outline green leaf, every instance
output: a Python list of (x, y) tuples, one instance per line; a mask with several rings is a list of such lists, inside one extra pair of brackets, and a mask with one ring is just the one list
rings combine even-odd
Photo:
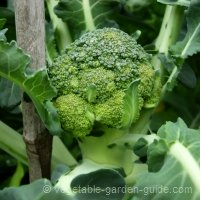
[[(177, 114), (175, 115), (184, 117), (184, 120), (188, 120), (186, 121), (189, 122), (193, 119), (192, 109), (190, 108), (194, 106), (195, 105), (191, 105), (191, 101), (186, 99), (186, 96), (182, 95), (176, 91), (172, 92), (167, 93), (164, 99), (164, 100)], [(176, 121), (177, 117), (176, 117), (174, 121)], [(192, 98), (194, 98), (193, 96)], [(168, 112), (167, 114), (169, 114)], [(169, 121), (169, 118), (168, 119)]]
[[(54, 136), (53, 139), (53, 143), (52, 160), (52, 168), (55, 168), (58, 164), (62, 164), (70, 167), (73, 167), (77, 165), (77, 161), (75, 159), (72, 155), (71, 153), (63, 143), (59, 137), (58, 136)], [(64, 154), (64, 158), (63, 156)]]
[(53, 59), (57, 57), (58, 55), (58, 53), (56, 47), (56, 42), (54, 34), (53, 25), (50, 23), (48, 23), (46, 22), (45, 26), (46, 30), (45, 28), (46, 32), (46, 53), (48, 64), (51, 65), (53, 61)]
[(10, 81), (4, 78), (0, 77), (0, 92), (1, 90), (0, 97), (0, 107), (5, 108), (12, 108), (19, 104), (21, 100), (21, 91), (19, 87), (17, 85)]
[(177, 82), (177, 78), (180, 70), (177, 66), (180, 66), (176, 64), (176, 60), (173, 59), (170, 55), (166, 56), (166, 55), (162, 53), (163, 54), (159, 54), (159, 56), (158, 56), (161, 61), (163, 65), (167, 70), (170, 74), (168, 79), (163, 87), (163, 93), (164, 95), (166, 91), (172, 91), (175, 86), (176, 86)]
[[(82, 163), (69, 172), (69, 173), (62, 175), (55, 186), (55, 190), (62, 191), (71, 196), (75, 197), (79, 200), (96, 199), (106, 200), (107, 199), (118, 200), (122, 200), (124, 193), (121, 189), (125, 187), (125, 183), (124, 179), (123, 174), (120, 173), (121, 168), (117, 168), (116, 165), (105, 164), (101, 163), (101, 164), (94, 162), (91, 160), (83, 159)], [(115, 166), (116, 170), (113, 169)]]
[(57, 184), (56, 183), (60, 177), (64, 174), (68, 173), (70, 170), (71, 169), (67, 166), (63, 164), (59, 164), (59, 166), (58, 164), (52, 173), (51, 176), (51, 181), (53, 184)]
[(21, 186), (17, 188), (18, 187), (13, 187), (5, 188), (4, 190), (0, 191), (0, 199), (3, 200), (27, 200), (27, 196), (29, 200), (53, 200), (57, 199), (62, 200), (76, 200), (75, 198), (67, 196), (64, 192), (63, 194), (62, 191), (55, 190), (50, 181), (46, 179), (40, 179), (35, 181), (30, 184)]
[(185, 63), (182, 68), (179, 74), (178, 79), (184, 84), (188, 87), (191, 88), (195, 88), (195, 87), (197, 83), (197, 79), (195, 73), (191, 67), (187, 64)]
[(179, 57), (186, 58), (189, 56), (191, 56), (196, 53), (200, 51), (200, 14), (199, 16), (200, 10), (200, 1), (198, 0), (191, 0), (191, 2), (190, 6), (187, 11), (186, 15), (187, 19), (187, 32), (185, 38), (181, 41), (177, 42), (171, 49), (173, 54)]
[(0, 120), (0, 149), (2, 149), (10, 155), (12, 156), (22, 163), (26, 165), (27, 165), (27, 158), (25, 144), (23, 140), (22, 135), (21, 135), (2, 122)]
[(136, 143), (134, 146), (134, 150), (133, 148), (135, 154), (139, 156), (140, 157), (145, 157), (147, 155), (148, 143), (144, 138), (140, 138)]
[(137, 119), (139, 112), (140, 109), (139, 104), (138, 87), (138, 85), (140, 81), (139, 79), (134, 81), (133, 81), (129, 87), (126, 92), (126, 94), (124, 98), (124, 113), (122, 117), (121, 127), (130, 127), (131, 124)]
[(80, 200), (78, 199), (77, 199), (74, 197), (69, 196), (61, 191), (59, 191), (55, 189), (52, 187), (51, 186), (51, 191), (45, 194), (43, 192), (43, 195), (35, 200), (58, 200), (56, 199), (61, 200)]
[[(27, 157), (25, 144), (21, 135), (17, 132), (2, 122), (0, 120), (0, 148), (12, 156), (25, 165), (28, 165), (27, 161)], [(71, 154), (60, 139), (59, 137), (55, 136), (53, 138), (52, 163), (51, 164), (53, 169), (59, 164), (63, 164), (68, 166), (71, 167), (75, 166), (77, 163), (73, 156)], [(65, 155), (64, 157), (62, 156)]]
[[(186, 200), (190, 199), (195, 200), (200, 200), (200, 181), (199, 183), (200, 175), (200, 130), (189, 129), (185, 123), (179, 118), (176, 123), (168, 122), (159, 129), (158, 133), (159, 139), (155, 141), (150, 145), (154, 152), (154, 159), (148, 158), (150, 159), (148, 164), (155, 167), (158, 163), (160, 159), (160, 151), (165, 154), (164, 162), (160, 170), (156, 172), (152, 173), (153, 172), (144, 173), (139, 179), (134, 187), (140, 188), (140, 191), (133, 196), (132, 200), (138, 200), (143, 199), (147, 200), (158, 199), (167, 199)], [(160, 147), (163, 142), (167, 145), (167, 148), (162, 148), (162, 152)]]
[(90, 31), (94, 30), (103, 26), (103, 25), (108, 19), (109, 13), (110, 15), (113, 10), (113, 6), (120, 0), (78, 0), (74, 1), (68, 0), (59, 0), (58, 4), (55, 8), (55, 13), (56, 13), (58, 17), (62, 18), (62, 20), (68, 23), (70, 28), (75, 35), (76, 33), (76, 38), (78, 37), (77, 33), (79, 34), (84, 31)]
[(189, 7), (191, 0), (158, 0), (156, 1), (164, 4), (175, 5), (177, 5)]
[(96, 101), (97, 91), (96, 85), (95, 84), (91, 84), (87, 89), (87, 93), (86, 91), (87, 95), (87, 98), (88, 102), (93, 103)]
[(178, 116), (177, 111), (171, 108), (169, 109), (168, 109), (163, 112), (158, 112), (154, 113), (154, 115), (152, 117), (150, 125), (150, 128), (153, 132), (158, 130), (166, 121), (176, 121), (176, 120)]
[(163, 165), (167, 150), (168, 150), (168, 147), (164, 140), (160, 140), (159, 142), (155, 140), (149, 147), (147, 151), (147, 158), (148, 158), (147, 162), (148, 166), (148, 170), (151, 172), (157, 172)]
[(27, 200), (27, 196), (29, 200), (36, 200), (39, 195), (39, 194), (44, 193), (43, 190), (43, 189), (45, 186), (46, 185), (50, 185), (51, 187), (51, 183), (47, 180), (45, 179), (41, 179), (41, 180), (34, 181), (34, 182), (28, 185), (25, 185), (18, 188), (11, 187), (9, 188), (5, 188), (4, 190), (0, 191), (0, 199), (3, 200)]
[(15, 42), (7, 43), (0, 40), (0, 75), (8, 80), (12, 81), (28, 94), (34, 104), (39, 115), (44, 124), (51, 133), (55, 135), (61, 133), (61, 127), (57, 113), (56, 109), (54, 107), (51, 102), (52, 98), (56, 96), (56, 91), (51, 85), (49, 81), (46, 69), (42, 69), (31, 74), (27, 74), (28, 69), (27, 67), (30, 62), (30, 57), (24, 53), (21, 49), (17, 47)]
[(0, 40), (5, 40), (6, 42), (6, 38), (5, 33), (6, 33), (8, 29), (2, 29), (4, 30), (0, 30)]
[(12, 177), (11, 178), (9, 185), (10, 186), (19, 186), (21, 182), (23, 177), (24, 177), (25, 173), (24, 169), (21, 163), (19, 162), (17, 162), (17, 165), (16, 170)]
[(109, 169), (101, 169), (87, 174), (83, 174), (78, 176), (72, 180), (71, 185), (70, 185), (72, 190), (75, 194), (75, 197), (77, 197), (77, 199), (84, 200), (92, 199), (107, 200), (107, 199), (112, 200), (122, 200), (124, 195), (124, 194), (121, 188), (125, 188), (125, 183), (123, 178), (117, 171)]

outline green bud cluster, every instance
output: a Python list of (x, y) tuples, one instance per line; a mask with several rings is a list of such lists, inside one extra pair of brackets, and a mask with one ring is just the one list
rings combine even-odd
[[(131, 120), (127, 118), (129, 115), (127, 112), (131, 112), (132, 107), (136, 105), (138, 111), (137, 116), (145, 103), (151, 96), (151, 92), (154, 87), (154, 70), (149, 61), (150, 56), (144, 50), (134, 39), (124, 32), (118, 29), (112, 28), (102, 28), (85, 34), (68, 46), (63, 54), (54, 60), (53, 65), (48, 67), (48, 72), (52, 83), (58, 91), (58, 98), (55, 105), (56, 105), (61, 116), (64, 125), (63, 126), (65, 130), (74, 132), (82, 131), (82, 135), (89, 134), (94, 122), (97, 121), (105, 125), (113, 127), (120, 127), (123, 119)], [(129, 91), (130, 95), (135, 95), (138, 97), (134, 99), (134, 104), (129, 101), (131, 100), (126, 101), (127, 96), (130, 100), (130, 96), (126, 95), (129, 88), (135, 80), (139, 80), (139, 83), (134, 92)], [(71, 106), (77, 106), (81, 111), (80, 115), (86, 115), (88, 108), (89, 108), (90, 117), (93, 116), (92, 118), (84, 117), (80, 119), (77, 115), (78, 111), (75, 111)], [(131, 104), (130, 111), (126, 108), (128, 108), (125, 104), (128, 102)], [(132, 123), (136, 118), (131, 116)], [(80, 104), (77, 104), (78, 100), (80, 100)], [(79, 123), (81, 119), (83, 123)], [(75, 100), (73, 101), (73, 96)], [(62, 101), (64, 102), (62, 106)]]

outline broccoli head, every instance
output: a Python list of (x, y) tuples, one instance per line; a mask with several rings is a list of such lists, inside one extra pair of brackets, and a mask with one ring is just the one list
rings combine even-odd
[(53, 64), (48, 67), (48, 73), (52, 83), (58, 91), (58, 96), (55, 101), (55, 105), (58, 110), (63, 128), (67, 131), (73, 132), (74, 136), (81, 137), (90, 133), (95, 122), (114, 128), (126, 128), (136, 121), (139, 117), (140, 111), (145, 104), (151, 97), (154, 90), (155, 72), (149, 61), (150, 57), (138, 43), (131, 36), (120, 30), (113, 28), (105, 28), (86, 33), (81, 37), (68, 46), (63, 54), (54, 60)]

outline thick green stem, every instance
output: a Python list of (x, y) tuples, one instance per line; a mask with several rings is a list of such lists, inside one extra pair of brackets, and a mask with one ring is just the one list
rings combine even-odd
[(60, 53), (66, 48), (66, 46), (72, 42), (72, 40), (69, 29), (66, 23), (65, 23), (60, 19), (58, 18), (54, 12), (54, 8), (57, 4), (58, 1), (54, 0), (46, 0), (49, 13), (51, 20), (52, 21), (54, 30), (55, 30), (56, 38), (57, 45)]
[(125, 130), (121, 130), (117, 129), (105, 128), (104, 133), (102, 136), (98, 137), (89, 136), (83, 139), (79, 144), (82, 152), (83, 158), (84, 159), (92, 160), (93, 161), (100, 164), (107, 164), (115, 167), (116, 168), (123, 168), (126, 174), (130, 174), (132, 172), (133, 164), (133, 163), (136, 158), (134, 154), (133, 153), (132, 149), (129, 149), (125, 146), (120, 146), (113, 143), (114, 141), (119, 140), (129, 131)]
[(92, 31), (96, 29), (92, 15), (91, 9), (90, 6), (90, 1), (88, 0), (83, 0), (82, 2), (83, 6), (84, 18), (85, 18), (86, 28), (87, 31)]
[[(168, 55), (168, 51), (171, 45), (172, 45), (176, 42), (177, 38), (180, 33), (180, 29), (181, 29), (184, 11), (184, 8), (181, 6), (173, 6), (167, 5), (166, 8), (163, 20), (160, 31), (155, 43), (155, 48), (158, 52), (159, 53), (153, 57), (152, 62), (153, 67), (154, 65), (155, 70), (159, 71), (159, 75), (160, 74), (158, 79), (156, 79), (157, 84), (163, 84), (163, 80), (165, 76), (163, 66), (159, 58), (158, 59), (158, 54), (159, 54), (162, 53), (166, 55), (167, 56)], [(169, 81), (167, 81), (162, 88), (161, 97), (165, 94), (167, 85)], [(174, 68), (169, 78), (171, 80), (177, 73), (177, 68)]]
[[(168, 50), (171, 45), (175, 43), (180, 32), (180, 29), (182, 25), (183, 13), (184, 10), (183, 7), (179, 6), (173, 6), (167, 5), (166, 8), (163, 20), (161, 27), (160, 32), (156, 40), (155, 45), (155, 50), (157, 50), (159, 54), (160, 53), (168, 54)], [(163, 68), (160, 59), (159, 60), (158, 56), (154, 56), (152, 60), (152, 63), (155, 69), (160, 71), (161, 75), (162, 77), (163, 75)]]

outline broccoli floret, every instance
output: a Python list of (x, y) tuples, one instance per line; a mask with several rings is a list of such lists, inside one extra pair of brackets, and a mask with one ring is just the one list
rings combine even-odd
[[(141, 63), (143, 64), (139, 65), (140, 83), (138, 87), (139, 93), (144, 100), (148, 99), (152, 94), (152, 90), (154, 86), (155, 80), (155, 72), (153, 71), (151, 65), (150, 67), (148, 63)], [(152, 81), (152, 76), (154, 79), (154, 81)]]
[[(115, 74), (113, 71), (104, 69), (105, 68), (100, 67), (99, 68), (91, 69), (87, 69), (83, 70), (77, 75), (77, 79), (79, 83), (79, 85), (74, 92), (78, 91), (81, 95), (81, 97), (90, 102), (103, 102), (109, 98), (110, 98), (116, 89), (115, 82)], [(91, 100), (90, 94), (94, 95), (93, 96)]]
[(54, 103), (55, 105), (58, 109), (58, 113), (60, 117), (61, 123), (64, 129), (71, 132), (77, 137), (81, 137), (86, 135), (91, 131), (93, 124), (94, 120), (94, 116), (92, 112), (90, 112), (90, 105), (81, 98), (76, 95), (72, 94), (68, 94), (70, 95), (63, 95), (57, 98)]
[[(99, 122), (112, 128), (126, 128), (136, 121), (139, 116), (140, 111), (151, 96), (154, 89), (155, 74), (154, 70), (149, 61), (150, 57), (144, 50), (131, 36), (120, 30), (113, 28), (102, 28), (85, 34), (66, 48), (65, 52), (54, 61), (52, 65), (48, 67), (48, 73), (52, 83), (58, 91), (58, 97), (55, 101), (55, 105), (58, 110), (63, 128), (67, 131), (73, 132), (75, 136), (84, 136), (90, 132), (95, 121)], [(88, 119), (88, 113), (90, 117)]]
[(106, 101), (102, 103), (96, 104), (94, 109), (96, 118), (97, 121), (110, 127), (120, 128), (121, 124), (122, 114), (123, 116), (124, 108), (123, 109), (124, 102), (125, 92), (120, 91), (116, 91), (113, 96)]

